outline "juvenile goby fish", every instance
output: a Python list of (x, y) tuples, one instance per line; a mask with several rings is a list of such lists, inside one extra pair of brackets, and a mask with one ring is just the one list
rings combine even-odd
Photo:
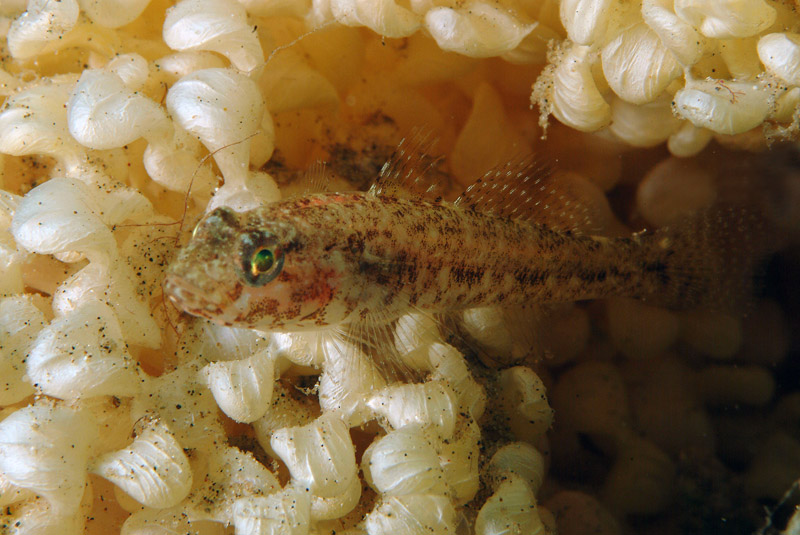
[(565, 202), (555, 179), (533, 160), (514, 162), (491, 171), (453, 203), (416, 196), (400, 196), (398, 182), (409, 178), (414, 157), (400, 152), (369, 192), (321, 193), (285, 200), (240, 213), (218, 207), (199, 222), (190, 241), (168, 270), (164, 291), (183, 311), (227, 325), (282, 331), (302, 331), (367, 322), (386, 324), (403, 314), (416, 309), (434, 314), (456, 312), (476, 307), (562, 302), (626, 295), (670, 306), (694, 306), (720, 297), (726, 283), (744, 281), (746, 269), (724, 265), (722, 250), (736, 239), (716, 231), (716, 221), (739, 230), (748, 222), (728, 219), (724, 212), (691, 221), (675, 229), (611, 239), (571, 228), (574, 218), (568, 210), (581, 208), (579, 203)]

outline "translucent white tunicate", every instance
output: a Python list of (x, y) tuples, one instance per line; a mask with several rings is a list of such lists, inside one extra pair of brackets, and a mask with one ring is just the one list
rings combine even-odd
[(773, 24), (777, 16), (777, 11), (764, 0), (675, 0), (674, 5), (676, 14), (684, 20), (698, 29), (707, 37), (717, 39), (723, 39), (754, 36), (760, 33)]
[(306, 426), (281, 429), (273, 433), (270, 443), (272, 448), (286, 464), (292, 476), (293, 483), (301, 488), (308, 488), (312, 494), (324, 497), (335, 496), (350, 486), (353, 479), (357, 477), (357, 468), (355, 460), (355, 450), (346, 425), (334, 414), (324, 415)]
[(457, 8), (445, 7), (434, 7), (426, 13), (424, 23), (427, 30), (442, 50), (455, 52), (472, 57), (490, 57), (499, 55), (515, 49), (526, 36), (533, 30), (536, 25), (524, 22), (502, 7), (482, 2), (473, 1)]
[(33, 492), (19, 487), (13, 484), (0, 473), (0, 507), (5, 507), (12, 504), (25, 500), (34, 496)]
[(643, 0), (641, 13), (645, 23), (657, 34), (664, 46), (670, 50), (684, 67), (694, 65), (701, 57), (707, 45), (707, 39), (696, 30), (693, 26), (682, 19), (675, 14), (672, 0)]
[(59, 316), (64, 316), (88, 302), (100, 301), (112, 307), (122, 330), (125, 342), (155, 349), (161, 345), (161, 334), (147, 303), (139, 298), (137, 292), (137, 283), (131, 266), (122, 258), (115, 258), (108, 263), (100, 261), (91, 263), (68, 278), (57, 288), (53, 296), (53, 311)]
[(400, 5), (394, 0), (330, 0), (330, 11), (338, 23), (350, 26), (364, 26), (387, 38), (397, 38), (408, 37), (417, 31), (421, 25), (420, 16)]
[(38, 334), (27, 360), (27, 373), (33, 383), (45, 394), (64, 399), (109, 395), (132, 396), (140, 391), (141, 383), (140, 371), (137, 364), (128, 354), (119, 324), (112, 309), (99, 301), (89, 301), (65, 316), (54, 320)]
[(219, 411), (212, 395), (199, 376), (199, 365), (195, 363), (186, 363), (174, 371), (146, 381), (142, 395), (134, 397), (131, 412), (134, 419), (154, 414), (167, 426), (183, 448), (208, 449), (215, 443), (226, 443), (225, 435), (218, 415)]
[(420, 427), (409, 427), (391, 432), (373, 442), (363, 454), (362, 465), (366, 480), (376, 491), (386, 495), (430, 494), (446, 494), (448, 489), (436, 450)]
[(464, 505), (473, 499), (481, 487), (479, 469), (481, 441), (481, 431), (479, 426), (473, 419), (460, 418), (453, 438), (445, 441), (434, 442), (445, 479), (450, 489), (450, 496), (455, 506)]
[(242, 5), (232, 0), (183, 0), (176, 5), (168, 9), (163, 29), (163, 39), (170, 48), (181, 51), (192, 50), (217, 52), (228, 58), (236, 69), (249, 74), (264, 63), (264, 56), (257, 34), (247, 20), (247, 13)]
[(17, 156), (33, 154), (43, 154), (53, 157), (66, 168), (71, 169), (77, 166), (82, 159), (84, 149), (73, 139), (68, 130), (66, 104), (73, 84), (77, 79), (72, 76), (32, 87), (21, 92), (7, 99), (0, 114), (0, 152)]
[(81, 144), (92, 149), (107, 149), (121, 147), (130, 143), (141, 137), (163, 136), (168, 132), (170, 127), (163, 109), (152, 100), (126, 86), (122, 78), (113, 72), (98, 70), (85, 70), (75, 87), (68, 103), (68, 124), (71, 135)]
[(525, 442), (514, 442), (505, 445), (494, 453), (488, 465), (488, 473), (496, 489), (504, 480), (509, 479), (512, 475), (520, 477), (526, 482), (533, 493), (537, 493), (545, 477), (545, 464), (543, 456), (536, 448)]
[(192, 473), (189, 461), (181, 446), (164, 425), (152, 421), (134, 440), (127, 448), (105, 454), (94, 460), (90, 468), (92, 472), (111, 481), (140, 503), (148, 507), (165, 508), (175, 505), (185, 498), (192, 486)]
[(249, 423), (261, 418), (268, 409), (271, 401), (273, 386), (275, 378), (273, 359), (267, 350), (263, 350), (246, 359), (223, 362), (215, 362), (207, 365), (202, 371), (217, 403), (226, 415), (236, 421)]
[(44, 325), (45, 321), (44, 315), (33, 303), (29, 295), (3, 298), (0, 302), (0, 366), (0, 406), (13, 404), (34, 393), (34, 388), (29, 381), (23, 379), (26, 371), (25, 362), (29, 354), (30, 349), (37, 335)]
[(78, 511), (62, 513), (53, 510), (46, 500), (37, 498), (18, 505), (8, 511), (13, 511), (10, 515), (2, 517), (5, 525), (20, 529), (15, 529), (8, 531), (15, 535), (19, 534), (54, 535), (83, 535), (85, 531), (86, 520), (92, 505), (87, 498), (91, 499), (91, 493), (88, 489), (83, 494), (84, 498)]
[(500, 535), (520, 533), (531, 535), (544, 535), (546, 530), (539, 515), (536, 501), (533, 492), (523, 478), (512, 474), (500, 484), (495, 492), (485, 503), (481, 508), (475, 521), (475, 535)]
[(590, 132), (597, 130), (609, 124), (611, 120), (611, 108), (599, 91), (592, 72), (592, 64), (594, 60), (594, 53), (589, 46), (573, 45), (559, 60), (553, 73), (552, 102), (552, 113), (560, 121), (566, 125), (578, 130)]
[(57, 42), (74, 27), (78, 20), (80, 10), (77, 0), (32, 0), (28, 3), (27, 10), (13, 22), (8, 32), (8, 45), (10, 53), (14, 58), (22, 60), (32, 58), (41, 52), (50, 42)]
[(325, 411), (337, 411), (350, 426), (358, 425), (370, 419), (370, 412), (365, 403), (371, 392), (385, 387), (388, 382), (376, 365), (373, 358), (349, 343), (332, 339), (323, 339), (321, 348), (326, 356), (319, 382), (319, 405)]
[(87, 465), (91, 445), (97, 434), (97, 430), (90, 420), (80, 412), (47, 402), (41, 402), (17, 410), (0, 422), (0, 473), (11, 483), (21, 488), (28, 489), (47, 499), (53, 511), (59, 514), (69, 514), (76, 511), (81, 501), (87, 478)]
[(184, 503), (188, 511), (196, 511), (198, 515), (204, 518), (211, 518), (223, 523), (234, 523), (236, 503), (240, 498), (265, 496), (280, 490), (280, 484), (275, 476), (249, 452), (243, 451), (235, 447), (216, 444), (199, 454), (207, 467), (205, 473), (201, 478), (196, 475), (194, 488)]
[(391, 533), (401, 533), (405, 535), (449, 535), (456, 532), (457, 519), (455, 510), (448, 497), (437, 495), (406, 495), (404, 496), (385, 496), (365, 518), (365, 527), (369, 535), (383, 535)]
[(433, 369), (430, 380), (446, 382), (452, 389), (458, 399), (459, 411), (470, 415), (477, 420), (484, 414), (487, 398), (485, 390), (472, 376), (463, 355), (455, 348), (447, 344), (434, 343), (429, 348), (429, 359)]
[(113, 73), (119, 77), (128, 88), (136, 90), (142, 87), (146, 81), (149, 75), (149, 68), (147, 60), (139, 54), (130, 53), (128, 54), (120, 54), (107, 63), (104, 69), (105, 71)]
[(310, 512), (310, 503), (308, 493), (301, 490), (288, 488), (278, 493), (263, 497), (249, 497), (238, 500), (234, 505), (234, 524), (237, 535), (305, 535), (309, 534)]
[(257, 85), (251, 79), (230, 69), (204, 69), (185, 76), (170, 88), (166, 100), (169, 113), (183, 129), (198, 137), (209, 150), (215, 153), (214, 158), (223, 174), (227, 185), (232, 182), (239, 187), (243, 186), (248, 174), (249, 150), (249, 137), (259, 129), (264, 111), (263, 99)]
[(398, 429), (408, 426), (421, 426), (429, 428), (432, 432), (445, 439), (449, 438), (453, 435), (457, 410), (457, 401), (451, 389), (445, 384), (441, 382), (427, 382), (420, 384), (404, 384), (390, 386), (373, 394), (367, 401), (367, 405), (375, 414), (385, 418), (394, 429)]
[(682, 126), (668, 138), (667, 147), (672, 155), (685, 158), (693, 156), (699, 153), (706, 147), (713, 137), (714, 133), (707, 129), (698, 127), (689, 121), (683, 121)]
[(94, 22), (102, 26), (110, 28), (117, 28), (126, 25), (138, 18), (150, 2), (150, 0), (78, 0), (82, 11)]
[(607, 25), (618, 4), (617, 0), (564, 0), (559, 3), (561, 21), (567, 31), (570, 40), (580, 45), (593, 45), (601, 40), (609, 29)]
[(551, 427), (553, 420), (553, 409), (549, 406), (543, 383), (536, 373), (528, 367), (518, 366), (501, 371), (497, 379), (497, 388), (500, 395), (500, 402), (507, 419), (510, 428), (518, 440), (524, 440), (530, 443), (534, 443)]
[(616, 94), (624, 100), (633, 104), (642, 104), (651, 102), (663, 92), (671, 82), (683, 74), (683, 70), (674, 56), (664, 45), (656, 33), (643, 23), (639, 23), (624, 30), (603, 48), (601, 56), (603, 72), (609, 85)]
[(15, 240), (27, 250), (41, 254), (52, 254), (77, 250), (92, 259), (108, 262), (109, 255), (113, 256), (116, 250), (116, 243), (108, 226), (130, 219), (136, 219), (152, 211), (151, 205), (143, 195), (129, 188), (111, 187), (102, 193), (78, 180), (65, 178), (53, 178), (31, 190), (23, 199), (15, 212), (11, 228)]
[(671, 104), (671, 97), (665, 96), (648, 103), (641, 105), (632, 104), (616, 97), (612, 103), (612, 122), (609, 128), (612, 133), (627, 144), (636, 147), (652, 147), (662, 143), (681, 126), (681, 121), (673, 115)]
[(214, 68), (225, 68), (225, 61), (216, 54), (205, 51), (183, 51), (168, 55), (160, 58), (154, 62), (156, 70), (156, 76), (165, 76), (170, 84), (187, 75), (199, 70)]
[(362, 495), (362, 481), (358, 478), (354, 478), (350, 485), (339, 494), (335, 496), (329, 497), (312, 496), (311, 501), (311, 519), (316, 522), (337, 519), (349, 513), (357, 506)]
[(339, 95), (333, 84), (316, 69), (312, 68), (308, 63), (308, 59), (298, 52), (291, 50), (284, 50), (279, 54), (275, 55), (265, 67), (263, 73), (258, 82), (268, 106), (270, 112), (274, 114), (306, 108), (317, 107), (335, 108), (339, 103)]
[(787, 32), (785, 33), (772, 33), (761, 37), (757, 45), (758, 57), (767, 69), (791, 85), (800, 85), (800, 34)]
[(769, 114), (774, 105), (774, 97), (754, 82), (744, 82), (713, 80), (688, 82), (685, 88), (679, 90), (674, 97), (674, 107), (677, 113), (697, 126), (706, 128), (721, 134), (737, 134), (745, 132), (760, 125)]

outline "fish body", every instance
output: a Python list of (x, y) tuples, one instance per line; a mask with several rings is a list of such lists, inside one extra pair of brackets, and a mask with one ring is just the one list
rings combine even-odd
[[(224, 324), (282, 331), (312, 330), (359, 321), (389, 322), (410, 310), (444, 313), (485, 306), (515, 306), (533, 303), (565, 302), (616, 295), (643, 297), (659, 294), (671, 285), (670, 260), (673, 242), (660, 236), (609, 238), (558, 229), (526, 219), (486, 213), (464, 204), (363, 192), (315, 194), (274, 203), (241, 213), (221, 207), (208, 214), (198, 225), (191, 240), (169, 269), (164, 289), (180, 309)], [(268, 268), (278, 270), (268, 282), (252, 280), (252, 260), (256, 251), (273, 259)]]

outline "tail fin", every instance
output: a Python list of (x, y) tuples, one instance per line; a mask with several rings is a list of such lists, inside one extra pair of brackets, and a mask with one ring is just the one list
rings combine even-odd
[(756, 274), (759, 266), (769, 253), (775, 250), (764, 220), (755, 210), (739, 206), (719, 206), (700, 213), (672, 227), (660, 229), (649, 236), (642, 237), (645, 247), (645, 270), (653, 275), (648, 281), (641, 297), (654, 304), (671, 308), (709, 308), (742, 313), (755, 296)]

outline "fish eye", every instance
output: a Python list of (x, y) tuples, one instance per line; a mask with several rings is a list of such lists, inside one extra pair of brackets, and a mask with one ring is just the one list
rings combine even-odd
[(272, 235), (261, 231), (253, 231), (244, 235), (241, 240), (241, 276), (249, 286), (262, 286), (276, 278), (281, 271), (284, 258), (281, 249)]
[(275, 258), (274, 252), (269, 248), (263, 247), (255, 252), (251, 258), (250, 265), (250, 275), (255, 278), (264, 273), (268, 272), (274, 264)]

